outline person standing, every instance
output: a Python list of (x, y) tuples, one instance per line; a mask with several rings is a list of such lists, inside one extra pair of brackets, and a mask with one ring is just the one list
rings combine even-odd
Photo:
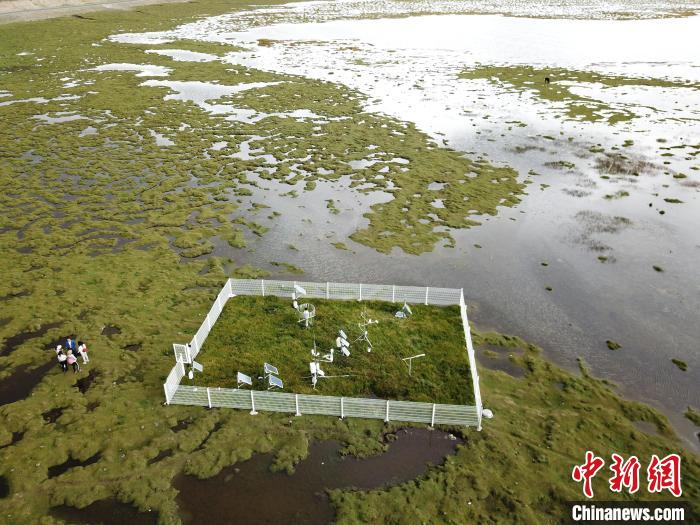
[(74, 373), (76, 373), (80, 371), (80, 367), (77, 359), (71, 350), (68, 350), (67, 360), (67, 364), (72, 366)]
[(78, 351), (83, 360), (83, 364), (87, 364), (89, 362), (88, 351), (87, 347), (85, 343), (79, 340), (78, 345)]
[(67, 371), (67, 356), (62, 352), (64, 351), (60, 351), (57, 353), (57, 357), (59, 364), (59, 365), (64, 373)]

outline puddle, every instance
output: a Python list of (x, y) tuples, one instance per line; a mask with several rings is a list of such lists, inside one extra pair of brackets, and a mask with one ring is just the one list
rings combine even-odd
[(50, 510), (50, 514), (55, 518), (61, 519), (68, 523), (76, 524), (93, 525), (97, 524), (104, 525), (155, 525), (157, 522), (157, 514), (153, 512), (141, 512), (136, 508), (128, 504), (112, 499), (98, 501), (84, 508), (80, 509), (73, 507), (63, 506), (55, 507)]
[(43, 419), (48, 423), (55, 423), (62, 414), (66, 407), (60, 407), (58, 408), (54, 408), (47, 411), (42, 414)]
[(160, 49), (158, 50), (146, 50), (146, 53), (170, 57), (175, 61), (200, 62), (208, 62), (220, 59), (217, 55), (186, 50), (174, 49)]
[(150, 135), (155, 139), (156, 145), (166, 147), (175, 145), (175, 142), (170, 139), (166, 136), (153, 130), (149, 130)]
[[(524, 377), (526, 372), (524, 368), (515, 363), (508, 358), (508, 353), (517, 353), (517, 349), (508, 349), (500, 347), (494, 347), (499, 349), (499, 355), (490, 355), (482, 348), (477, 349), (477, 354), (478, 364), (488, 369), (502, 371), (513, 377), (520, 378)], [(512, 352), (507, 351), (512, 350)]]
[(654, 436), (659, 436), (658, 430), (655, 424), (650, 422), (644, 421), (634, 421), (633, 423), (636, 428), (640, 431), (646, 434)]
[(0, 356), (6, 356), (13, 352), (16, 348), (31, 339), (40, 337), (46, 334), (49, 330), (61, 326), (61, 323), (55, 322), (57, 323), (50, 323), (45, 325), (41, 325), (37, 330), (32, 330), (19, 333), (6, 339), (0, 351)]
[(50, 361), (35, 368), (30, 368), (30, 365), (19, 365), (11, 375), (0, 380), (0, 406), (18, 401), (26, 398), (49, 370), (54, 367), (58, 368), (54, 355)]
[(93, 369), (91, 369), (87, 376), (77, 380), (74, 386), (77, 387), (80, 392), (85, 394), (97, 377), (99, 377), (100, 373)]
[(102, 329), (101, 334), (107, 336), (107, 337), (111, 337), (112, 335), (116, 335), (121, 333), (121, 329), (119, 327), (112, 325), (107, 325)]
[(273, 454), (258, 455), (247, 461), (224, 469), (216, 476), (203, 481), (191, 476), (179, 475), (174, 483), (179, 492), (178, 503), (184, 523), (228, 524), (234, 515), (240, 523), (283, 523), (326, 524), (334, 519), (334, 511), (325, 491), (329, 489), (349, 489), (368, 490), (393, 485), (414, 479), (426, 473), (429, 464), (438, 465), (443, 463), (446, 456), (453, 454), (460, 440), (452, 440), (447, 433), (428, 429), (412, 428), (397, 432), (398, 438), (390, 444), (387, 453), (364, 459), (340, 456), (341, 443), (330, 440), (310, 444), (309, 456), (298, 464), (293, 475), (269, 472), (273, 459)]
[(151, 465), (156, 463), (164, 459), (173, 455), (173, 453), (172, 449), (167, 449), (163, 451), (162, 451), (156, 456), (155, 457), (148, 460), (147, 465)]
[(12, 439), (10, 443), (0, 446), (0, 449), (6, 448), (11, 446), (22, 440), (24, 436), (25, 431), (20, 431), (22, 432), (13, 432), (12, 435)]
[(71, 457), (63, 463), (49, 467), (48, 474), (49, 479), (60, 476), (71, 469), (79, 467), (85, 467), (95, 463), (101, 459), (101, 453), (99, 452), (84, 460), (77, 460)]
[(6, 498), (9, 494), (10, 489), (8, 479), (4, 476), (0, 476), (0, 499)]
[(186, 418), (188, 419), (178, 420), (177, 424), (170, 428), (175, 433), (177, 433), (181, 431), (186, 430), (191, 422), (191, 418)]
[(92, 69), (100, 72), (107, 71), (124, 71), (137, 72), (136, 77), (167, 77), (172, 70), (168, 67), (144, 64), (115, 63), (111, 64), (104, 64)]
[(40, 120), (48, 124), (53, 124), (69, 122), (79, 120), (87, 119), (88, 118), (81, 115), (75, 114), (69, 114), (66, 112), (57, 112), (52, 115), (47, 113), (46, 114), (34, 115), (33, 118)]
[(0, 297), (0, 301), (7, 301), (16, 298), (25, 297), (31, 294), (29, 290), (22, 290), (22, 291), (15, 293), (8, 294)]

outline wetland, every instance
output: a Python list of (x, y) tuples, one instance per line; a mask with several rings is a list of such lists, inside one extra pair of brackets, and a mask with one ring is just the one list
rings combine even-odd
[[(241, 502), (248, 516), (267, 500), (246, 493), (240, 481), (253, 480), (270, 489), (304, 479), (298, 497), (284, 502), (287, 516), (317, 508), (317, 522), (358, 523), (508, 520), (516, 507), (522, 521), (558, 520), (581, 491), (570, 479), (571, 469), (591, 446), (598, 454), (683, 454), (683, 497), (697, 515), (700, 468), (698, 452), (700, 277), (698, 273), (700, 66), (696, 52), (700, 23), (697, 2), (620, 2), (615, 13), (603, 2), (563, 2), (545, 9), (508, 1), (497, 8), (478, 2), (321, 2), (282, 4), (206, 0), (0, 26), (0, 273), (0, 517), (11, 523), (95, 522), (115, 515), (135, 523), (173, 524), (208, 519), (196, 503), (218, 483), (228, 486), (210, 512)], [(173, 363), (171, 343), (189, 341), (227, 276), (293, 278), (303, 271), (306, 280), (463, 287), (473, 324), (485, 406), (495, 411), (481, 432), (461, 428), (419, 429), (374, 421), (285, 416), (163, 405), (162, 382)], [(91, 362), (78, 374), (60, 372), (52, 348), (69, 333), (89, 344)], [(401, 473), (384, 467), (402, 453), (417, 457)], [(432, 435), (457, 437), (415, 453)], [(633, 499), (608, 493), (602, 477), (593, 486), (608, 498)], [(364, 482), (375, 467), (388, 477)]]

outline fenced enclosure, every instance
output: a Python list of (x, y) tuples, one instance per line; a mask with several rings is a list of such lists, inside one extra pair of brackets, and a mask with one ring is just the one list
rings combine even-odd
[[(222, 288), (198, 330), (188, 344), (173, 344), (176, 361), (164, 384), (166, 403), (175, 404), (244, 409), (254, 414), (259, 410), (292, 413), (298, 415), (309, 414), (380, 419), (387, 421), (397, 421), (474, 426), (481, 430), (482, 406), (477, 369), (463, 293), (461, 289), (343, 283), (239, 279), (228, 279)], [(459, 304), (475, 405), (456, 405), (406, 401), (315, 395), (181, 385), (181, 379), (186, 375), (185, 364), (192, 363), (201, 350), (208, 335), (229, 300), (239, 295), (290, 297), (296, 286), (305, 288), (305, 298), (336, 300), (377, 301), (444, 306)]]

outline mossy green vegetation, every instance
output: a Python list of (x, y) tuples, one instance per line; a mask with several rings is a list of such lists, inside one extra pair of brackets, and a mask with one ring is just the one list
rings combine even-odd
[(686, 362), (680, 359), (674, 358), (671, 359), (671, 360), (673, 364), (677, 366), (681, 371), (687, 371), (688, 367), (688, 366)]
[(621, 348), (622, 346), (617, 342), (613, 340), (606, 340), (606, 344), (609, 350), (616, 350)]
[[(605, 121), (611, 124), (630, 120), (638, 116), (623, 106), (614, 106), (590, 96), (576, 94), (571, 88), (593, 84), (603, 85), (603, 89), (632, 86), (644, 86), (668, 88), (684, 87), (699, 88), (700, 84), (691, 82), (657, 79), (616, 76), (587, 71), (558, 68), (544, 68), (525, 65), (511, 66), (477, 65), (460, 73), (460, 78), (468, 80), (478, 80), (483, 79), (515, 91), (532, 93), (536, 97), (549, 103), (564, 103), (563, 113), (570, 119), (590, 122)], [(549, 78), (549, 83), (545, 83), (545, 78)]]
[(283, 269), (286, 273), (295, 274), (303, 274), (304, 270), (290, 263), (273, 261), (273, 262), (269, 263), (273, 266)]
[[(511, 359), (527, 370), (523, 379), (514, 378), (504, 372), (480, 369), (481, 389), (495, 418), (485, 423), (481, 434), (461, 433), (465, 441), (454, 457), (448, 458), (444, 466), (433, 470), (419, 482), (404, 484), (384, 491), (360, 492), (333, 491), (332, 498), (338, 509), (337, 523), (344, 524), (361, 522), (382, 523), (429, 523), (439, 521), (454, 523), (497, 523), (501, 522), (560, 523), (568, 518), (565, 502), (582, 499), (581, 486), (571, 481), (572, 466), (583, 463), (585, 451), (592, 450), (610, 463), (613, 452), (627, 456), (636, 454), (644, 465), (652, 454), (665, 455), (679, 448), (666, 419), (645, 405), (621, 400), (609, 383), (592, 378), (583, 364), (578, 378), (543, 360), (537, 348), (517, 338), (493, 333), (475, 333), (473, 343), (512, 354)], [(692, 516), (698, 516), (700, 509), (697, 499), (700, 477), (700, 463), (694, 454), (685, 451), (683, 455), (683, 500), (688, 502)], [(632, 501), (664, 499), (668, 496), (639, 491), (635, 496), (611, 493), (608, 486), (608, 475), (601, 472), (592, 482), (596, 499)], [(634, 424), (640, 420), (654, 425), (659, 435), (655, 436), (640, 431)]]
[[(181, 523), (172, 479), (181, 472), (206, 477), (262, 451), (276, 453), (275, 469), (289, 471), (306, 452), (309, 441), (331, 438), (343, 442), (347, 453), (366, 455), (383, 451), (383, 434), (397, 428), (379, 421), (287, 416), (164, 405), (162, 383), (173, 363), (172, 342), (190, 339), (227, 276), (258, 278), (267, 272), (216, 253), (219, 243), (243, 250), (245, 237), (265, 236), (269, 222), (251, 216), (242, 199), (258, 190), (258, 177), (304, 181), (345, 176), (364, 189), (370, 180), (393, 199), (368, 211), (369, 228), (357, 233), (357, 241), (386, 252), (398, 248), (415, 253), (429, 250), (446, 235), (433, 228), (473, 225), (476, 217), (515, 203), (522, 189), (513, 170), (495, 167), (437, 147), (423, 134), (406, 123), (362, 112), (359, 95), (339, 86), (214, 62), (187, 63), (145, 52), (150, 49), (186, 49), (222, 56), (227, 47), (182, 41), (161, 45), (120, 45), (104, 39), (118, 32), (166, 30), (177, 24), (250, 6), (234, 0), (204, 0), (90, 14), (90, 19), (73, 17), (0, 27), (0, 89), (11, 94), (0, 99), (0, 172), (2, 176), (0, 231), (0, 293), (3, 309), (0, 337), (6, 338), (51, 322), (61, 326), (19, 345), (0, 359), (0, 381), (5, 381), (24, 365), (37, 369), (54, 360), (48, 346), (70, 333), (89, 343), (91, 362), (78, 374), (62, 374), (54, 364), (26, 398), (0, 407), (0, 481), (5, 485), (0, 503), (0, 521), (16, 524), (56, 523), (48, 509), (61, 505), (83, 507), (95, 501), (116, 499), (157, 515), (160, 525)], [(484, 399), (497, 415), (481, 431), (453, 429), (467, 439), (455, 457), (423, 478), (386, 491), (334, 493), (339, 519), (347, 524), (365, 516), (370, 521), (437, 522), (448, 516), (457, 521), (509, 521), (517, 508), (525, 521), (544, 522), (562, 517), (562, 501), (581, 498), (569, 474), (589, 447), (604, 455), (614, 450), (646, 457), (682, 449), (663, 416), (649, 407), (623, 400), (607, 385), (584, 374), (579, 377), (547, 363), (533, 346), (496, 334), (475, 334), (475, 342), (525, 350), (514, 359), (528, 371), (523, 379), (484, 369), (480, 374)], [(242, 107), (280, 111), (303, 107), (331, 119), (315, 138), (312, 122), (282, 116), (262, 119), (256, 124), (229, 121), (190, 102), (164, 99), (169, 88), (141, 85), (147, 79), (126, 71), (91, 71), (97, 65), (121, 62), (170, 67), (169, 81), (216, 81), (225, 86), (249, 82), (280, 82), (262, 98), (243, 92), (222, 101)], [(697, 515), (699, 466), (695, 454), (683, 453), (684, 497)], [(247, 141), (283, 162), (278, 173), (266, 158), (230, 158)], [(388, 155), (371, 167), (354, 170), (346, 162), (365, 158), (372, 143)], [(100, 460), (49, 479), (49, 468), (69, 460), (84, 461), (98, 454)], [(307, 167), (326, 167), (334, 173), (292, 170), (296, 153), (312, 156)], [(636, 420), (653, 422), (661, 435), (649, 436), (633, 427)], [(149, 129), (169, 138), (175, 146), (159, 146)], [(35, 116), (77, 117), (50, 124)], [(450, 183), (438, 192), (426, 189), (435, 180)], [(417, 223), (429, 213), (439, 217), (430, 224)], [(121, 331), (103, 336), (104, 326), (117, 326)], [(296, 100), (288, 83), (309, 100)], [(304, 189), (294, 186), (286, 194), (291, 199)], [(445, 208), (432, 207), (432, 200), (442, 198)], [(409, 160), (409, 165), (388, 162), (398, 157)], [(222, 140), (229, 144), (219, 151), (211, 147)], [(373, 174), (388, 164), (382, 180)], [(24, 101), (41, 96), (48, 102)]]
[[(204, 373), (196, 376), (195, 385), (236, 388), (236, 370), (257, 378), (265, 361), (279, 368), (287, 392), (308, 393), (353, 397), (365, 397), (458, 404), (472, 404), (471, 381), (460, 314), (457, 307), (412, 305), (413, 315), (405, 319), (397, 319), (394, 315), (400, 305), (384, 302), (312, 300), (317, 314), (312, 327), (305, 330), (298, 321), (298, 312), (292, 308), (290, 301), (275, 297), (246, 297), (240, 296), (228, 302), (207, 340), (198, 359), (205, 367)], [(334, 348), (334, 362), (319, 361), (328, 376), (341, 376), (319, 381), (314, 391), (310, 382), (309, 361), (318, 360), (310, 355), (314, 345), (322, 356)], [(340, 328), (349, 336), (351, 356), (345, 358), (334, 345)], [(366, 318), (379, 321), (367, 328), (372, 347), (362, 340), (354, 342), (363, 335), (358, 323), (363, 322), (363, 312)], [(410, 377), (407, 363), (401, 359), (422, 353), (427, 355), (414, 361)], [(268, 387), (260, 379), (254, 386), (261, 391)]]
[(693, 423), (696, 427), (700, 427), (700, 413), (692, 407), (688, 406), (685, 413), (685, 417)]

